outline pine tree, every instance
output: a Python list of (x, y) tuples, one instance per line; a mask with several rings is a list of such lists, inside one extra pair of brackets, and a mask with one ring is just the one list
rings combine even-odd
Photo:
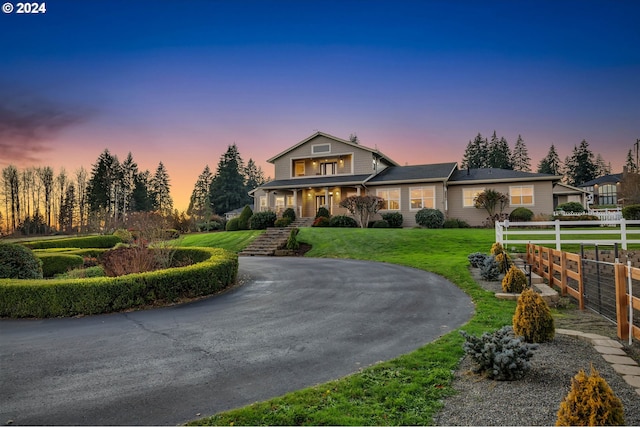
[(463, 157), (462, 164), (462, 168), (484, 168), (488, 167), (488, 161), (489, 155), (488, 142), (479, 132), (474, 140), (469, 142), (467, 146)]
[(216, 213), (221, 214), (243, 206), (247, 203), (247, 196), (244, 176), (242, 175), (243, 167), (243, 163), (235, 143), (229, 146), (225, 154), (221, 156), (216, 173), (211, 186), (210, 195), (210, 199), (213, 208)]
[(611, 166), (605, 162), (601, 154), (599, 152), (596, 156), (596, 158), (595, 163), (597, 172), (596, 173), (596, 177), (607, 175), (611, 173)]
[(207, 221), (210, 217), (212, 213), (212, 209), (210, 199), (210, 188), (213, 181), (213, 176), (208, 165), (206, 165), (202, 173), (198, 177), (191, 195), (190, 202), (187, 210), (187, 214), (193, 217), (197, 221)]
[(488, 150), (489, 156), (488, 167), (503, 169), (512, 169), (511, 162), (511, 151), (505, 138), (503, 136), (498, 140), (495, 130), (490, 141)]
[(173, 201), (170, 195), (170, 181), (168, 173), (163, 163), (159, 161), (159, 164), (154, 175), (150, 181), (153, 204), (154, 208), (161, 212), (164, 215), (170, 215), (173, 208)]
[(627, 154), (625, 165), (625, 166), (629, 172), (636, 172), (638, 169), (638, 167), (633, 156), (631, 148)]
[(515, 144), (511, 159), (511, 163), (513, 170), (519, 171), (530, 172), (531, 170), (530, 162), (531, 160), (528, 154), (527, 148), (520, 134)]
[(589, 148), (587, 141), (583, 140), (577, 148), (575, 145), (572, 155), (566, 165), (566, 172), (567, 182), (571, 185), (576, 186), (588, 181), (595, 179), (597, 176), (597, 166), (594, 161), (594, 155)]
[[(113, 186), (115, 185), (119, 163), (116, 157), (111, 154), (107, 148), (100, 155), (94, 165), (92, 165), (92, 171), (87, 186), (87, 200), (90, 212), (96, 213), (102, 211), (106, 212), (107, 216), (111, 216), (113, 207)], [(45, 199), (46, 197), (46, 184), (45, 186)]]
[(121, 163), (121, 210), (125, 216), (130, 211), (135, 211), (135, 206), (133, 202), (133, 193), (135, 189), (136, 179), (139, 172), (137, 163), (133, 160), (132, 153), (129, 152), (126, 159)]
[(148, 212), (154, 210), (154, 204), (153, 195), (151, 189), (150, 171), (146, 170), (139, 173), (135, 178), (135, 183), (132, 197), (132, 201), (135, 211), (140, 212)]
[(264, 174), (261, 168), (255, 164), (255, 162), (250, 158), (244, 170), (244, 174), (245, 178), (247, 192), (248, 192), (264, 184), (265, 182)]
[(539, 163), (537, 172), (539, 173), (557, 175), (562, 175), (562, 165), (558, 154), (556, 150), (554, 145), (552, 144), (546, 156)]

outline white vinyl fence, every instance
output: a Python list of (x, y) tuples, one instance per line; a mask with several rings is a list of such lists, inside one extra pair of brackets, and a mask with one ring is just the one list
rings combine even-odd
[(496, 242), (500, 243), (505, 247), (509, 244), (530, 244), (544, 245), (555, 244), (556, 250), (561, 250), (562, 244), (591, 244), (612, 245), (616, 243), (620, 244), (622, 248), (626, 250), (629, 244), (640, 244), (640, 227), (640, 220), (627, 220), (623, 218), (618, 220), (592, 221), (561, 221), (513, 222), (507, 221), (495, 222), (495, 230)]
[(577, 216), (585, 214), (598, 217), (602, 221), (616, 221), (622, 219), (622, 208), (613, 208), (611, 209), (590, 209), (584, 212), (567, 212), (560, 210), (554, 212), (555, 215), (564, 216)]

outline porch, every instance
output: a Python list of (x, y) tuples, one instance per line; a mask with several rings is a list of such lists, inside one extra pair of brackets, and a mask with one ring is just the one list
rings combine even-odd
[(361, 187), (345, 187), (341, 186), (331, 187), (326, 186), (324, 187), (314, 187), (291, 189), (265, 190), (265, 194), (259, 196), (258, 211), (274, 211), (279, 218), (286, 208), (292, 208), (295, 212), (297, 217), (302, 218), (308, 217), (313, 218), (321, 207), (326, 208), (332, 216), (339, 215), (348, 214), (347, 210), (339, 206), (340, 202), (347, 197), (361, 194)]

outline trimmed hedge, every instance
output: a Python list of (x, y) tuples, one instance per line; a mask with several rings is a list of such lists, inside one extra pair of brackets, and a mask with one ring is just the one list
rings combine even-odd
[(82, 256), (65, 253), (48, 253), (38, 253), (37, 255), (42, 262), (43, 277), (48, 278), (53, 277), (57, 274), (65, 273), (69, 270), (83, 266), (83, 260)]
[(49, 240), (44, 240), (21, 242), (22, 245), (32, 249), (66, 248), (111, 248), (117, 244), (122, 242), (118, 236), (112, 235), (98, 235), (96, 236), (90, 236)]
[(78, 279), (26, 280), (0, 279), (0, 317), (34, 317), (38, 318), (97, 314), (118, 311), (160, 302), (174, 302), (182, 298), (190, 298), (212, 294), (234, 284), (238, 273), (238, 259), (236, 254), (219, 248), (181, 248), (176, 251), (176, 258), (189, 259), (200, 262), (188, 266), (115, 277), (102, 277)]

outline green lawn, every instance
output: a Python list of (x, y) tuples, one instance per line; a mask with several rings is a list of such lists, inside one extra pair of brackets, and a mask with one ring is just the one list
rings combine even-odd
[(181, 237), (179, 241), (179, 246), (196, 247), (215, 247), (225, 249), (234, 252), (239, 252), (243, 249), (260, 234), (264, 233), (264, 230), (241, 230), (243, 231), (225, 232), (201, 233), (188, 234)]
[[(463, 339), (457, 330), (411, 353), (368, 368), (344, 378), (192, 422), (196, 425), (432, 425), (432, 417), (441, 406), (440, 399), (454, 392), (450, 386), (454, 371), (463, 355), (462, 345)], [(448, 278), (471, 296), (476, 304), (476, 315), (462, 329), (477, 335), (484, 331), (492, 331), (510, 323), (516, 306), (514, 301), (497, 300), (493, 294), (482, 289), (473, 281), (468, 269), (467, 254), (478, 251), (488, 253), (495, 236), (493, 229), (357, 229), (301, 228), (298, 240), (311, 244), (314, 248), (306, 255), (312, 257), (336, 257), (390, 262), (431, 271)]]

